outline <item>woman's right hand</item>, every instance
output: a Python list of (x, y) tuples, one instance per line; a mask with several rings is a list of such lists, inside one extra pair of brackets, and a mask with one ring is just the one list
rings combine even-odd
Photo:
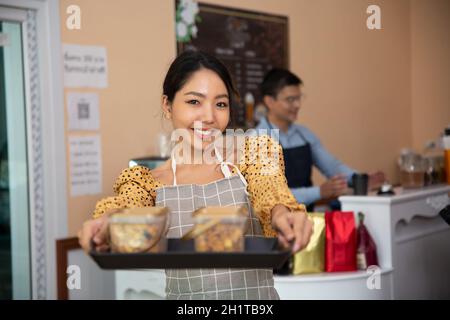
[(109, 246), (108, 241), (108, 215), (104, 214), (104, 215), (98, 218), (89, 220), (84, 223), (81, 230), (78, 233), (79, 243), (84, 251), (87, 253), (91, 250), (91, 241), (92, 239), (95, 246), (94, 250), (99, 251), (104, 251), (108, 250)]

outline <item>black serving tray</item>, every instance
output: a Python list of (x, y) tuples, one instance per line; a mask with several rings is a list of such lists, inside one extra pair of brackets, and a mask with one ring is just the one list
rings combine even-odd
[(245, 251), (241, 252), (229, 252), (225, 253), (209, 252), (195, 252), (194, 240), (168, 239), (168, 248), (166, 252), (160, 253), (121, 253), (101, 252), (91, 251), (90, 255), (102, 269), (155, 269), (178, 268), (280, 268), (291, 254), (289, 250), (279, 250), (277, 238), (249, 237), (245, 237)]

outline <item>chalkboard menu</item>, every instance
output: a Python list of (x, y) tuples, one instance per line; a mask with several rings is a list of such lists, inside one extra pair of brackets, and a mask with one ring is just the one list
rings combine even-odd
[(263, 13), (219, 6), (202, 3), (191, 0), (181, 0), (176, 2), (177, 42), (177, 48), (178, 54), (186, 50), (200, 50), (215, 55), (226, 65), (234, 80), (241, 97), (240, 103), (232, 108), (232, 127), (239, 128), (246, 128), (253, 127), (264, 114), (265, 110), (262, 104), (259, 87), (266, 72), (274, 67), (289, 68), (288, 47), (288, 18), (284, 16), (274, 15)]

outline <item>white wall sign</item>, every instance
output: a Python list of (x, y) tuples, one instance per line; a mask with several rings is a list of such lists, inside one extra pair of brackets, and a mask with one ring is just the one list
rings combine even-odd
[(68, 122), (69, 130), (99, 130), (99, 99), (98, 94), (94, 93), (76, 93), (72, 92), (67, 94)]
[(73, 197), (77, 196), (102, 193), (102, 175), (101, 148), (100, 135), (91, 135), (89, 136), (69, 136), (70, 156), (70, 168), (71, 190), (71, 196)]
[(87, 46), (64, 44), (63, 49), (64, 77), (64, 83), (65, 87), (82, 87), (105, 88), (108, 86), (107, 75), (108, 77), (107, 66), (107, 55), (105, 47), (95, 46)]

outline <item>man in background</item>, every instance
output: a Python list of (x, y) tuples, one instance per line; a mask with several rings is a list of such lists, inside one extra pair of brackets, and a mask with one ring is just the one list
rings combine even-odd
[[(310, 130), (304, 126), (295, 123), (301, 106), (302, 95), (302, 80), (290, 71), (283, 69), (273, 69), (266, 74), (261, 85), (261, 91), (264, 103), (267, 108), (267, 117), (261, 119), (256, 129), (279, 129), (279, 141), (283, 148), (284, 159), (288, 184), (297, 201), (309, 206), (309, 211), (313, 210), (313, 204), (319, 200), (326, 200), (335, 199), (346, 192), (347, 187), (351, 185), (351, 179), (356, 170), (347, 166), (332, 155), (323, 147), (318, 137)], [(378, 188), (384, 181), (386, 176), (381, 172), (376, 172), (369, 175), (369, 189)], [(313, 186), (311, 178), (313, 165), (328, 179), (319, 186)], [(339, 203), (335, 201), (331, 203), (332, 209), (339, 209)]]

